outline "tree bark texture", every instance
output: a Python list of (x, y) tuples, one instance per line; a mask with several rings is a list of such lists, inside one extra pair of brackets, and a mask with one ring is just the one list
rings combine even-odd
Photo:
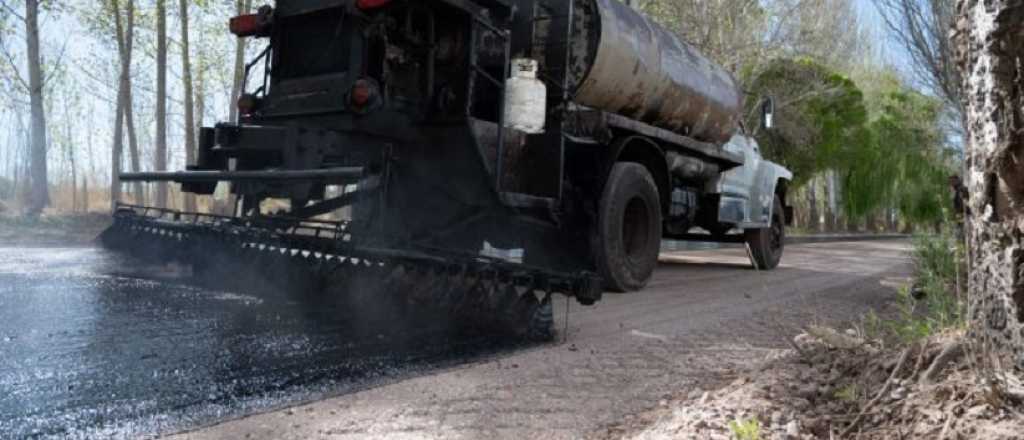
[[(157, 36), (157, 46), (156, 61), (157, 65), (156, 82), (156, 104), (155, 117), (156, 117), (154, 167), (155, 171), (167, 171), (167, 131), (166, 127), (167, 111), (167, 51), (166, 0), (157, 0), (156, 4)], [(156, 182), (156, 207), (167, 208), (167, 184), (163, 182)]]
[[(126, 6), (126, 25), (123, 37), (125, 53), (122, 55), (126, 58), (124, 66), (126, 70), (125, 99), (123, 108), (128, 138), (131, 171), (136, 172), (141, 171), (140, 154), (134, 120), (131, 75), (131, 65), (133, 53), (135, 11), (134, 10), (134, 0), (128, 0)], [(144, 205), (145, 201), (141, 182), (134, 182), (132, 185), (135, 204)]]
[[(229, 111), (229, 119), (233, 122), (237, 122), (238, 113), (236, 102), (242, 91), (242, 84), (244, 77), (246, 38), (238, 38), (236, 42), (231, 95)], [(251, 0), (236, 0), (236, 15), (242, 15), (248, 13), (251, 6)]]
[(120, 70), (118, 91), (115, 109), (115, 120), (112, 146), (111, 151), (111, 208), (114, 209), (121, 198), (121, 184), (119, 175), (121, 170), (123, 150), (123, 131), (124, 113), (123, 108), (127, 99), (126, 89), (128, 69), (125, 65), (127, 61), (123, 55), (124, 51), (124, 42), (122, 38), (123, 32), (120, 15), (120, 6), (118, 0), (111, 0), (111, 10), (114, 15), (115, 31), (120, 58)]
[(812, 232), (818, 232), (821, 230), (820, 219), (820, 215), (818, 210), (817, 183), (817, 177), (811, 179), (807, 186), (808, 196), (808, 208), (807, 212), (808, 220), (808, 230)]
[(40, 52), (39, 29), (38, 22), (39, 0), (25, 0), (25, 6), (26, 42), (29, 79), (31, 124), (30, 137), (30, 178), (31, 182), (27, 214), (34, 216), (39, 215), (50, 202), (48, 188), (46, 124), (44, 109), (44, 98), (42, 64)]
[(968, 124), (966, 160), (969, 214), (966, 221), (969, 271), (968, 290), (970, 333), (973, 342), (984, 349), (984, 360), (989, 371), (1008, 372), (1016, 370), (1017, 378), (1024, 370), (1024, 214), (1024, 112), (1024, 0), (958, 0), (959, 15), (953, 37), (965, 86), (965, 105)]
[[(184, 118), (186, 163), (190, 166), (195, 165), (196, 143), (193, 91), (190, 58), (188, 11), (188, 0), (179, 0), (179, 10), (181, 26), (181, 40), (183, 96), (184, 100), (183, 106)], [(191, 212), (196, 212), (196, 203), (194, 194), (184, 193), (184, 210)]]

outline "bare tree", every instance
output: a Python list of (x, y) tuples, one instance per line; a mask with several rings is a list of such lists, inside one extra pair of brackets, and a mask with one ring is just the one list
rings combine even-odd
[(679, 35), (714, 61), (742, 78), (744, 72), (758, 72), (765, 64), (778, 57), (796, 58), (809, 57), (827, 65), (847, 64), (864, 50), (865, 40), (852, 3), (847, 0), (645, 0), (632, 2), (634, 6)]
[(956, 66), (950, 41), (947, 35), (953, 24), (955, 12), (953, 0), (875, 0), (879, 12), (894, 41), (904, 50), (909, 57), (913, 75), (920, 84), (945, 101), (953, 112), (958, 124), (963, 124), (963, 85)]
[[(124, 86), (126, 95), (123, 108), (129, 143), (130, 165), (133, 172), (141, 171), (140, 155), (134, 117), (134, 101), (132, 95), (131, 68), (134, 43), (135, 15), (134, 0), (126, 0), (126, 25), (123, 38), (127, 70), (126, 74), (127, 82)], [(140, 204), (145, 204), (143, 189), (141, 182), (134, 182), (132, 186), (135, 203)]]
[[(1024, 153), (1024, 85), (1021, 81), (1021, 61), (1024, 57), (1024, 33), (1020, 32), (1024, 17), (1024, 3), (1020, 0), (959, 0), (958, 17), (953, 41), (960, 70), (964, 78), (963, 93), (967, 119), (967, 181), (969, 196), (967, 223), (968, 263), (969, 267), (968, 290), (970, 333), (982, 357), (983, 372), (995, 388), (993, 395), (998, 398), (1011, 394), (1024, 400), (1024, 389), (1020, 389), (1020, 375), (1024, 368), (1024, 290), (1021, 286), (1024, 263), (1024, 238), (1020, 233), (1024, 212)], [(1018, 377), (1012, 378), (1014, 368)]]
[(69, 167), (72, 201), (71, 199), (71, 212), (77, 212), (79, 208), (77, 186), (77, 164), (73, 136), (72, 124), (73, 118), (71, 111), (75, 106), (65, 92), (63, 108), (64, 106), (64, 151)]
[(119, 0), (111, 0), (110, 6), (114, 19), (116, 41), (120, 58), (119, 84), (115, 108), (115, 120), (111, 153), (111, 203), (112, 209), (116, 208), (116, 204), (121, 200), (121, 190), (120, 174), (123, 152), (123, 130), (125, 113), (123, 109), (127, 101), (127, 85), (129, 81), (128, 77), (130, 70), (129, 61), (125, 56), (125, 52)]
[[(119, 36), (123, 41), (123, 45), (119, 45), (119, 49), (123, 50), (122, 56), (125, 60), (122, 66), (126, 69), (124, 78), (126, 82), (120, 86), (124, 88), (125, 98), (122, 108), (128, 136), (130, 168), (134, 173), (141, 170), (140, 156), (137, 135), (134, 120), (134, 102), (132, 96), (131, 68), (134, 43), (134, 23), (135, 19), (134, 0), (127, 0), (125, 8), (126, 25), (123, 34)], [(132, 183), (134, 200), (136, 204), (144, 204), (144, 193), (140, 182)], [(120, 10), (114, 13), (120, 14)]]
[[(247, 38), (236, 38), (235, 53), (232, 83), (229, 112), (229, 119), (233, 122), (237, 121), (237, 116), (238, 112), (235, 103), (242, 91), (242, 83), (244, 78), (245, 52)], [(240, 15), (248, 13), (251, 7), (251, 0), (236, 0), (236, 14)]]
[[(155, 170), (164, 172), (167, 168), (167, 131), (166, 127), (167, 111), (167, 53), (166, 0), (156, 0), (157, 38), (157, 48), (156, 61), (157, 65), (156, 92), (156, 113)], [(162, 208), (167, 207), (167, 184), (159, 181), (156, 185), (156, 206)]]
[(44, 101), (44, 83), (40, 50), (39, 27), (38, 23), (39, 5), (39, 0), (25, 0), (25, 23), (31, 116), (31, 189), (28, 204), (27, 215), (38, 216), (49, 203), (47, 160), (46, 119), (43, 105)]
[[(182, 79), (184, 100), (185, 149), (187, 165), (195, 165), (196, 142), (192, 74), (190, 60), (189, 37), (188, 0), (179, 0), (179, 11), (181, 26)], [(185, 193), (185, 210), (191, 212), (196, 211), (196, 205), (195, 196), (190, 193)]]

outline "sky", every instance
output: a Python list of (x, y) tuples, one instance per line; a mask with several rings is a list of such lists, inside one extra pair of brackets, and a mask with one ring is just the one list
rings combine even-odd
[(874, 0), (849, 0), (852, 1), (860, 14), (861, 22), (870, 28), (876, 38), (881, 52), (881, 56), (891, 64), (907, 78), (910, 74), (908, 67), (910, 60), (905, 51), (896, 44), (889, 38), (885, 23), (880, 15), (876, 6)]

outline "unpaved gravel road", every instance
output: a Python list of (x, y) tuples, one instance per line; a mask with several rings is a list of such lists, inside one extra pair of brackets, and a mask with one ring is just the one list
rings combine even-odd
[[(811, 322), (831, 323), (852, 319), (891, 300), (895, 287), (905, 282), (911, 271), (907, 241), (809, 244), (789, 247), (781, 268), (770, 272), (752, 271), (742, 248), (666, 254), (652, 284), (642, 293), (608, 296), (596, 306), (588, 308), (570, 304), (567, 333), (562, 341), (443, 370), (383, 386), (288, 409), (246, 417), (172, 437), (176, 439), (305, 438), (480, 438), (495, 439), (608, 437), (616, 425), (676, 394), (711, 389), (731, 379), (736, 371), (754, 366), (785, 347), (799, 325)], [(565, 301), (556, 308), (559, 329), (564, 329)]]

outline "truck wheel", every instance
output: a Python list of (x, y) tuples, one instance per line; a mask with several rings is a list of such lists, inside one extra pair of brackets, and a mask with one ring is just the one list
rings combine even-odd
[(748, 229), (744, 231), (747, 244), (749, 245), (752, 256), (752, 262), (757, 269), (769, 270), (777, 267), (781, 259), (784, 250), (785, 228), (784, 210), (780, 199), (777, 195), (774, 199), (774, 203), (770, 226), (766, 228)]
[(637, 163), (621, 162), (615, 164), (610, 173), (601, 198), (594, 246), (595, 262), (607, 290), (622, 292), (639, 290), (647, 284), (657, 263), (662, 231), (662, 223), (659, 193), (653, 177), (645, 167)]

